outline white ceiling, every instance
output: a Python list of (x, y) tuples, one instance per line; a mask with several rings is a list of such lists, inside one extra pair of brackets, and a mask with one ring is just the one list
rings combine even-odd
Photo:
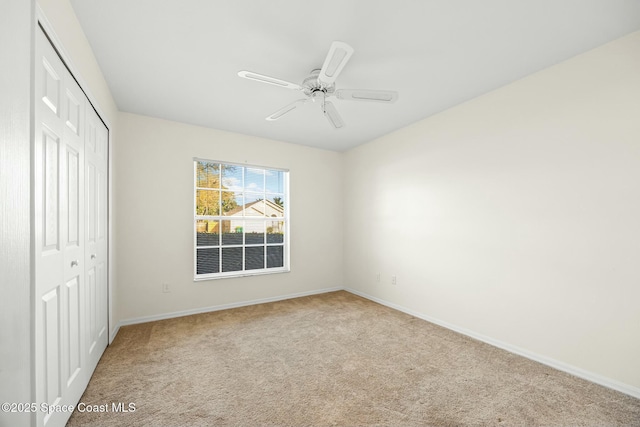
[[(354, 147), (629, 33), (640, 29), (640, 0), (321, 0), (71, 0), (120, 110), (224, 130), (339, 151)], [(345, 41), (356, 51), (337, 80), (337, 89), (379, 89), (399, 91), (399, 101), (390, 105), (334, 99), (334, 103), (347, 125), (339, 130), (332, 128), (316, 104), (308, 104), (277, 121), (265, 121), (266, 116), (301, 97), (300, 92), (239, 78), (237, 72), (245, 69), (299, 84), (313, 68), (320, 68), (333, 40)]]

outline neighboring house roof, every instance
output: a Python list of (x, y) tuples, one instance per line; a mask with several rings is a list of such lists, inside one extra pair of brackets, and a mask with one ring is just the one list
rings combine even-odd
[(263, 200), (256, 200), (258, 201), (251, 202), (242, 206), (238, 206), (225, 214), (224, 216), (242, 216), (243, 210), (247, 210), (249, 209), (254, 211), (261, 216), (271, 217), (273, 215), (264, 214), (270, 210), (275, 212), (277, 217), (281, 217), (284, 216), (284, 207), (277, 204), (268, 200), (264, 200), (265, 209), (261, 209), (259, 204), (263, 202)]

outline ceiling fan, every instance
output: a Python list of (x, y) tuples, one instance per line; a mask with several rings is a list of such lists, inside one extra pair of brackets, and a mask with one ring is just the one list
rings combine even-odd
[(239, 76), (247, 79), (278, 86), (303, 92), (306, 97), (295, 101), (270, 115), (265, 119), (271, 121), (278, 120), (292, 111), (310, 102), (319, 103), (327, 120), (337, 129), (342, 128), (345, 124), (335, 107), (327, 98), (334, 97), (344, 100), (365, 101), (392, 103), (398, 99), (398, 93), (393, 91), (350, 89), (342, 89), (336, 90), (334, 82), (354, 52), (353, 48), (344, 42), (334, 41), (331, 46), (328, 54), (321, 68), (312, 70), (308, 76), (303, 80), (301, 84), (297, 84), (249, 71), (238, 71)]

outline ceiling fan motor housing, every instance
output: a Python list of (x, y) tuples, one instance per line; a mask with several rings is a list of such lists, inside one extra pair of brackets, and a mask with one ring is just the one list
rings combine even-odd
[(321, 83), (318, 79), (321, 69), (313, 69), (310, 73), (303, 81), (301, 85), (304, 93), (308, 96), (313, 96), (314, 93), (318, 92), (322, 92), (325, 94), (332, 94), (335, 90), (335, 82), (327, 86)]

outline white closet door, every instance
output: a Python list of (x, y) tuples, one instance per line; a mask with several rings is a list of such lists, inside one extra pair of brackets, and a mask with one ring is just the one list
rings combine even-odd
[[(100, 130), (95, 124), (97, 116), (81, 89), (66, 68), (42, 31), (38, 28), (36, 38), (35, 81), (34, 200), (35, 328), (35, 398), (40, 410), (42, 404), (52, 406), (77, 404), (107, 343), (106, 229), (106, 154), (101, 157), (105, 161), (94, 168), (96, 154), (92, 151), (90, 161), (86, 156), (86, 138), (90, 122), (99, 137), (101, 150), (106, 153), (106, 129), (102, 123)], [(67, 412), (46, 413), (39, 410), (36, 414), (37, 426), (64, 426), (71, 414)], [(90, 244), (93, 240), (105, 246)]]
[(85, 262), (86, 266), (87, 292), (86, 298), (87, 316), (87, 330), (89, 366), (92, 373), (108, 343), (107, 312), (108, 302), (107, 279), (107, 161), (108, 133), (107, 129), (89, 103), (87, 103), (86, 112), (86, 137), (85, 141), (86, 165), (86, 254)]

